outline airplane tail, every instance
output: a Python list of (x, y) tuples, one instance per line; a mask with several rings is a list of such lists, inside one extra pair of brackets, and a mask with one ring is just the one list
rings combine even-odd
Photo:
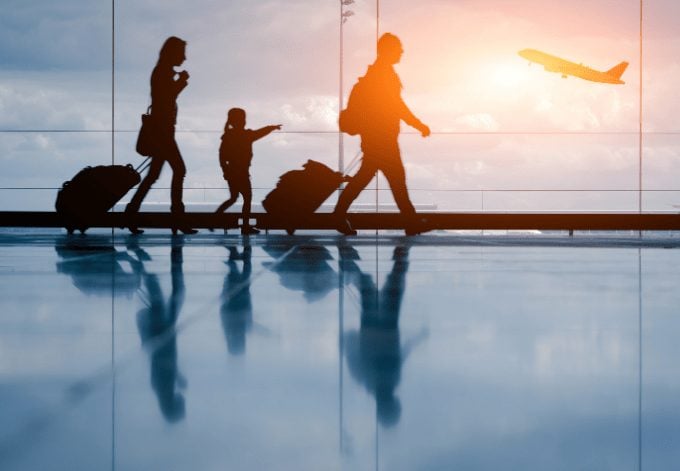
[(611, 76), (617, 79), (621, 79), (620, 78), (626, 69), (629, 64), (629, 63), (624, 61), (620, 63), (606, 72), (606, 74)]

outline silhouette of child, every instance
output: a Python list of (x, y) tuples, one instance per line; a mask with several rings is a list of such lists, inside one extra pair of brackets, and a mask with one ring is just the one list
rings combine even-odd
[(252, 196), (252, 190), (249, 171), (253, 155), (252, 148), (253, 142), (269, 134), (275, 130), (280, 130), (282, 125), (269, 125), (256, 130), (246, 129), (246, 112), (239, 108), (233, 108), (228, 111), (228, 116), (224, 132), (219, 152), (219, 159), (224, 178), (227, 182), (230, 190), (230, 197), (217, 208), (216, 213), (222, 213), (234, 204), (240, 193), (244, 200), (242, 213), (244, 222), (241, 230), (242, 234), (258, 234), (259, 230), (249, 225)]

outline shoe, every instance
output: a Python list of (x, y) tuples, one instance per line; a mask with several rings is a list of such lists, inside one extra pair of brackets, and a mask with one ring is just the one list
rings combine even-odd
[[(122, 226), (121, 229), (127, 228), (133, 236), (134, 235), (139, 235), (145, 232), (144, 231), (144, 230), (139, 229), (136, 225), (130, 225), (126, 226)], [(133, 217), (137, 215), (137, 210), (131, 209), (128, 204), (124, 210), (124, 214), (129, 217)]]
[(353, 236), (357, 235), (357, 231), (352, 228), (348, 220), (347, 219), (343, 219), (343, 220), (336, 228), (337, 231), (347, 236)]
[(407, 225), (404, 230), (406, 236), (412, 236), (419, 235), (430, 230), (430, 228), (426, 227), (425, 220), (421, 219), (416, 222)]
[(186, 227), (173, 227), (171, 228), (173, 236), (174, 235), (178, 235), (177, 234), (178, 231), (185, 235), (197, 234), (198, 230), (192, 228)]
[(241, 229), (241, 234), (244, 235), (255, 235), (260, 234), (260, 230), (254, 227), (250, 226), (243, 226)]

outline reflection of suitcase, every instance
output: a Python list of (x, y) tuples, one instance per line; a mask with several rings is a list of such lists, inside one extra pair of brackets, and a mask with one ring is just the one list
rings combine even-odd
[(309, 159), (303, 166), (303, 170), (295, 170), (287, 172), (281, 176), (276, 186), (265, 198), (261, 203), (267, 212), (273, 215), (289, 217), (293, 221), (301, 216), (312, 213), (338, 188), (345, 178), (340, 172), (334, 171), (322, 163)]
[(111, 246), (90, 246), (82, 244), (56, 244), (55, 249), (61, 260), (56, 263), (57, 271), (70, 276), (74, 285), (84, 294), (89, 295), (111, 297), (112, 274), (115, 278), (115, 288), (114, 293), (117, 297), (124, 295), (129, 298), (137, 291), (141, 284), (143, 265), (138, 256), (134, 257), (129, 254), (127, 250), (117, 250)]
[(77, 228), (83, 233), (89, 226), (89, 220), (94, 216), (105, 213), (110, 209), (133, 187), (141, 181), (140, 169), (146, 165), (147, 159), (136, 169), (131, 165), (119, 165), (87, 167), (76, 174), (70, 181), (64, 182), (57, 195), (55, 206), (57, 212), (63, 219), (64, 225), (70, 234)]

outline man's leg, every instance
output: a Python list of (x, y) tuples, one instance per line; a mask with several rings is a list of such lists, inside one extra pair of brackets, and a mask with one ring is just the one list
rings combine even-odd
[(334, 210), (334, 214), (337, 220), (337, 230), (346, 235), (356, 235), (356, 231), (351, 226), (346, 218), (346, 214), (353, 201), (371, 180), (376, 173), (377, 169), (376, 165), (367, 161), (364, 156), (360, 167), (356, 174), (354, 175), (341, 194)]
[(392, 158), (387, 165), (382, 166), (381, 169), (390, 186), (395, 202), (403, 215), (407, 217), (411, 217), (415, 215), (415, 209), (409, 197), (406, 182), (405, 170), (400, 158)]
[(341, 194), (335, 207), (334, 214), (344, 217), (352, 203), (363, 189), (367, 186), (377, 171), (377, 166), (371, 162), (367, 162), (364, 158), (358, 171), (351, 179)]
[(386, 165), (381, 168), (390, 186), (396, 203), (400, 210), (405, 221), (405, 231), (406, 235), (417, 235), (427, 230), (425, 221), (418, 218), (414, 207), (409, 197), (407, 188), (404, 168), (400, 158), (391, 160), (388, 165)]

